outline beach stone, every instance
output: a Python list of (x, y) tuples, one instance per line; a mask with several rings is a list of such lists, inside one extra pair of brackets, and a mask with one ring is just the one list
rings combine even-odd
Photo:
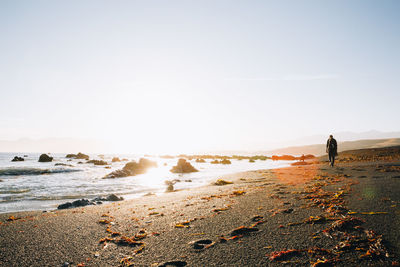
[(227, 165), (225, 164), (231, 164), (231, 161), (227, 159), (224, 159), (219, 163)]
[(19, 161), (24, 161), (24, 158), (16, 156), (10, 161), (14, 162)]
[(51, 162), (53, 159), (53, 157), (51, 157), (46, 154), (41, 154), (38, 161), (41, 162)]
[(114, 194), (109, 194), (111, 195), (107, 196), (106, 200), (109, 201), (121, 201), (125, 198), (122, 197), (119, 197)]
[(66, 202), (68, 203), (61, 204), (56, 208), (58, 209), (65, 209), (72, 208), (73, 206), (71, 202)]
[(77, 200), (72, 202), (72, 205), (75, 207), (80, 207), (89, 205), (93, 204), (87, 199), (80, 199), (82, 200)]
[[(96, 202), (111, 201), (121, 201), (125, 199), (122, 197), (118, 197), (118, 196), (114, 194), (110, 194), (110, 195), (106, 197), (100, 196), (93, 199), (92, 202)], [(97, 203), (100, 204), (102, 203)]]
[(174, 190), (174, 185), (173, 184), (169, 184), (167, 187), (166, 192), (173, 192)]

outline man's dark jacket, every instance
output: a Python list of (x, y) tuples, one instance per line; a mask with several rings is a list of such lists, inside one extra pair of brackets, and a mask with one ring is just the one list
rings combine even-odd
[(328, 139), (327, 141), (326, 150), (327, 153), (332, 152), (335, 154), (333, 155), (337, 155), (337, 142), (333, 137), (332, 139)]

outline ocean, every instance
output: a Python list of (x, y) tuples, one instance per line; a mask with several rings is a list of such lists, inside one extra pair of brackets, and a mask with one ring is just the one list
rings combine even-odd
[[(109, 179), (103, 179), (104, 176), (113, 171), (122, 168), (127, 162), (120, 162), (110, 163), (113, 157), (125, 158), (137, 161), (142, 155), (104, 155), (103, 159), (109, 163), (109, 170), (103, 166), (97, 166), (88, 163), (84, 160), (65, 158), (66, 154), (48, 154), (54, 158), (52, 162), (43, 163), (38, 161), (40, 153), (0, 153), (0, 213), (33, 210), (47, 210), (56, 209), (59, 204), (83, 198), (91, 199), (100, 196), (105, 196), (113, 193), (126, 199), (141, 197), (148, 193), (161, 194), (165, 192), (167, 186), (164, 181), (177, 179), (181, 181), (174, 184), (174, 189), (184, 189), (202, 186), (209, 184), (223, 175), (252, 170), (265, 169), (270, 169), (289, 166), (290, 162), (286, 161), (258, 160), (252, 164), (247, 160), (231, 160), (232, 164), (228, 165), (216, 164), (210, 164), (211, 159), (204, 163), (197, 163), (193, 160), (189, 162), (200, 172), (184, 174), (175, 174), (168, 171), (177, 163), (178, 158), (167, 159), (158, 157), (145, 157), (157, 162), (158, 167), (149, 169), (145, 174), (121, 178)], [(24, 157), (25, 161), (11, 162), (14, 156)], [(91, 159), (102, 159), (97, 155), (89, 155)], [(64, 163), (72, 166), (56, 166), (57, 163)]]

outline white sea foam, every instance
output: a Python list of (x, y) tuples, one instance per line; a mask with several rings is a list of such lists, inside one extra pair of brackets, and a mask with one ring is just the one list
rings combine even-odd
[[(83, 160), (70, 160), (65, 158), (65, 154), (52, 154), (53, 162), (42, 163), (38, 162), (39, 154), (13, 153), (0, 153), (0, 212), (6, 212), (39, 209), (46, 209), (55, 208), (58, 204), (68, 201), (81, 198), (92, 198), (113, 193), (128, 199), (142, 196), (147, 192), (162, 193), (166, 190), (165, 180), (178, 179), (182, 181), (175, 184), (175, 189), (183, 189), (197, 187), (208, 184), (217, 179), (222, 175), (244, 171), (260, 169), (267, 169), (287, 166), (289, 162), (267, 160), (250, 163), (246, 160), (233, 160), (231, 165), (190, 162), (200, 171), (195, 173), (181, 174), (175, 174), (170, 172), (171, 167), (176, 164), (177, 159), (162, 159), (157, 157), (148, 159), (157, 161), (159, 167), (150, 169), (144, 174), (122, 178), (108, 179), (101, 179), (107, 174), (124, 166), (127, 162), (118, 162), (110, 164), (108, 168), (87, 163)], [(140, 156), (126, 155), (106, 155), (104, 159), (110, 163), (113, 156), (117, 156), (131, 160), (138, 160)], [(22, 156), (26, 154), (25, 161), (17, 162), (10, 162), (15, 155)], [(56, 163), (64, 163), (72, 166), (55, 166)], [(90, 159), (100, 159), (95, 155), (90, 155)]]

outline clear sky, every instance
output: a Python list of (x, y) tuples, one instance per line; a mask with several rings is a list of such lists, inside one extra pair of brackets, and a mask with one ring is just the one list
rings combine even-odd
[(367, 131), (373, 129), (384, 131), (400, 131), (400, 125), (400, 1), (339, 1), (235, 1), (231, 0), (193, 1), (36, 1), (0, 0), (0, 139), (63, 137), (100, 139), (112, 143), (114, 151), (159, 153), (208, 150), (266, 149), (279, 141), (290, 140), (301, 136), (342, 131)]

